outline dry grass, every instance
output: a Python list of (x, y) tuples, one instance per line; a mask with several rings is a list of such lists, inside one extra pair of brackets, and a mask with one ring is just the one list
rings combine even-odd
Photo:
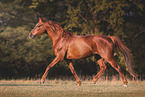
[(62, 81), (64, 80), (45, 80), (47, 81), (43, 84), (39, 84), (39, 80), (0, 80), (0, 97), (98, 97), (96, 96), (101, 97), (144, 97), (145, 95), (145, 81), (129, 81), (129, 84), (127, 88), (123, 86), (122, 82), (120, 81), (100, 81), (93, 86), (91, 86), (91, 81), (83, 81), (83, 83), (81, 87), (77, 87), (77, 85), (75, 81), (68, 80)]

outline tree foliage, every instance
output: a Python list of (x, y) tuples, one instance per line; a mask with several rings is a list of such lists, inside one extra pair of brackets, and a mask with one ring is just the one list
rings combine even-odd
[[(67, 14), (66, 25), (66, 29), (68, 29), (73, 30), (74, 28), (78, 29), (82, 29), (76, 32), (82, 34), (101, 34), (110, 35), (121, 36), (125, 36), (125, 34), (123, 26), (125, 23), (125, 19), (123, 18), (127, 17), (127, 15), (132, 14), (127, 12), (133, 6), (135, 1), (130, 1), (130, 2), (126, 0), (117, 1), (115, 0), (107, 1), (109, 0), (91, 0), (85, 1), (87, 0), (81, 0), (80, 2), (76, 0), (73, 0), (70, 2), (66, 0), (68, 2), (66, 3), (68, 6)], [(143, 10), (142, 3), (138, 3), (138, 5), (134, 7), (139, 10), (140, 13)], [(133, 11), (132, 13), (134, 13)]]

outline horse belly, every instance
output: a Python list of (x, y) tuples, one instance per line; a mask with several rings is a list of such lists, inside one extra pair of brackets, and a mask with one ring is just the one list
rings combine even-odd
[(73, 43), (73, 44), (69, 46), (67, 53), (67, 59), (78, 59), (88, 57), (92, 55), (93, 55), (92, 50), (92, 48), (85, 43), (81, 42), (79, 43)]

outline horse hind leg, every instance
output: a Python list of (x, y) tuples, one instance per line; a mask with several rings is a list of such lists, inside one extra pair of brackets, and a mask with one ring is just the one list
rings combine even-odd
[(128, 83), (123, 73), (122, 72), (121, 68), (120, 67), (115, 61), (113, 58), (112, 60), (107, 62), (114, 68), (114, 70), (115, 68), (118, 73), (119, 73), (121, 77), (125, 87), (127, 87), (127, 83)]
[(98, 79), (106, 69), (106, 66), (103, 60), (103, 58), (100, 59), (96, 62), (99, 64), (100, 68), (100, 70), (93, 79), (92, 81), (92, 85), (94, 85), (97, 81)]

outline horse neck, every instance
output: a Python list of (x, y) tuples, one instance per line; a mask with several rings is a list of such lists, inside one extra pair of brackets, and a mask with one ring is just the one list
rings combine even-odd
[(58, 42), (60, 42), (58, 41), (62, 38), (61, 37), (58, 33), (56, 35), (56, 32), (48, 30), (47, 29), (47, 33), (50, 38), (51, 38), (53, 45), (53, 46)]

